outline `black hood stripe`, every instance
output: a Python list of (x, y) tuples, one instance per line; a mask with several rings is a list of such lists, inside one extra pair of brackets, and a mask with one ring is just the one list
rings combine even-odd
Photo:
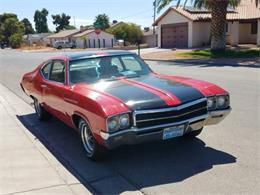
[(183, 103), (185, 103), (199, 99), (204, 97), (204, 96), (201, 92), (196, 89), (192, 87), (179, 82), (174, 81), (167, 79), (158, 77), (158, 76), (150, 74), (151, 75), (144, 76), (137, 78), (133, 79), (139, 82), (147, 84), (153, 87), (155, 87), (169, 92), (173, 94)]
[[(102, 90), (102, 91), (118, 98), (124, 102), (128, 107), (134, 110), (148, 109), (155, 108), (159, 108), (168, 107), (168, 106), (164, 100), (163, 100), (157, 95), (149, 91), (137, 86), (118, 80), (116, 81), (108, 81), (110, 85), (106, 88)], [(99, 90), (100, 87), (99, 84), (95, 84), (92, 88)]]

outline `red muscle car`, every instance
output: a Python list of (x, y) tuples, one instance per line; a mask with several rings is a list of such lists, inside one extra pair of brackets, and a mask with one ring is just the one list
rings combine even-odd
[(164, 140), (181, 136), (194, 137), (200, 134), (204, 126), (218, 123), (228, 115), (231, 109), (230, 106), (229, 93), (223, 89), (209, 82), (176, 76), (158, 74), (152, 71), (146, 63), (135, 54), (124, 51), (100, 51), (98, 52), (89, 52), (66, 54), (64, 56), (52, 58), (44, 62), (31, 72), (24, 75), (22, 79), (21, 86), (25, 93), (33, 99), (36, 113), (40, 120), (44, 120), (49, 118), (53, 115), (63, 121), (68, 125), (79, 131), (87, 156), (92, 159), (97, 159), (101, 157), (105, 149), (110, 149), (121, 145), (134, 144), (150, 140)]

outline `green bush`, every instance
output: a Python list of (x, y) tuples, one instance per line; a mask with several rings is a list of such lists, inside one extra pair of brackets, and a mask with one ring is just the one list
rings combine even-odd
[(114, 27), (110, 27), (112, 28), (107, 29), (107, 33), (108, 32), (115, 35), (116, 39), (122, 39), (126, 42), (132, 44), (136, 44), (137, 40), (140, 40), (143, 34), (141, 28), (138, 26), (134, 24), (130, 24), (124, 23)]
[(9, 39), (9, 41), (11, 48), (19, 48), (21, 45), (23, 41), (23, 35), (20, 33), (16, 33), (12, 35), (11, 35)]

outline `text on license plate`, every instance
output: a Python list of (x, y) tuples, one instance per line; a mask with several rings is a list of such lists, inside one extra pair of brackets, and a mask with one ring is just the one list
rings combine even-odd
[(181, 125), (177, 126), (166, 128), (163, 130), (163, 140), (169, 139), (171, 138), (183, 136), (184, 132), (184, 125)]

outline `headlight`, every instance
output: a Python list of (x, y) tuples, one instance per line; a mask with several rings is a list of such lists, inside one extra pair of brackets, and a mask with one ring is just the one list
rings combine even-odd
[(207, 104), (208, 110), (214, 110), (216, 108), (216, 104), (215, 97), (209, 97), (207, 100)]
[(218, 109), (223, 109), (228, 107), (229, 105), (229, 96), (227, 95), (220, 95), (222, 96), (217, 96), (216, 99), (216, 104)]
[(111, 131), (117, 131), (119, 128), (119, 123), (118, 116), (113, 117), (109, 118), (107, 122), (108, 130)]
[(119, 123), (120, 129), (123, 129), (129, 126), (130, 123), (129, 116), (128, 114), (124, 114), (120, 116), (119, 119)]
[(107, 123), (108, 131), (111, 132), (118, 131), (120, 129), (126, 129), (130, 127), (130, 119), (129, 114), (123, 114), (119, 115), (108, 118)]

